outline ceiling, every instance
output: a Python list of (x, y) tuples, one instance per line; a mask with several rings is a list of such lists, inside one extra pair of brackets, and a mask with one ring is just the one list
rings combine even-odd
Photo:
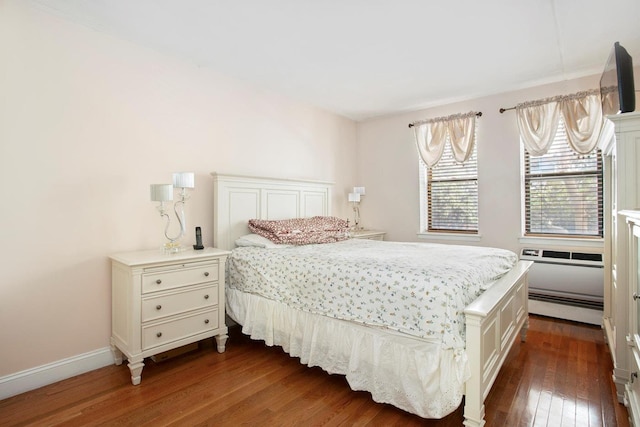
[(541, 0), (525, 1), (503, 0), (108, 0), (30, 0), (37, 6), (83, 25), (194, 63), (246, 82), (256, 87), (276, 92), (356, 120), (414, 110), (601, 72), (614, 42), (619, 41), (640, 64), (640, 0)]

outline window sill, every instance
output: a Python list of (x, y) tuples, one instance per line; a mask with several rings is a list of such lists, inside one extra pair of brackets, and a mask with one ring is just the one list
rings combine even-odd
[(481, 241), (481, 236), (478, 234), (470, 234), (448, 233), (439, 233), (419, 232), (417, 234), (418, 238), (423, 239), (433, 240), (456, 241), (460, 241), (477, 242)]
[(525, 245), (547, 246), (570, 247), (575, 247), (599, 249), (604, 249), (604, 239), (567, 238), (561, 237), (539, 237), (521, 236), (519, 239), (519, 243)]

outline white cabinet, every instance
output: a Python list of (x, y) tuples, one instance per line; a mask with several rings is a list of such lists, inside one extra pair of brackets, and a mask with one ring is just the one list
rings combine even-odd
[(633, 211), (621, 211), (620, 214), (622, 218), (626, 219), (628, 226), (628, 239), (629, 243), (628, 254), (628, 280), (630, 297), (629, 300), (629, 325), (628, 342), (631, 350), (630, 357), (630, 380), (626, 388), (626, 398), (630, 416), (635, 426), (640, 426), (640, 378), (638, 377), (640, 373), (640, 291), (639, 287), (640, 279), (639, 261), (640, 251), (640, 210)]
[(640, 119), (640, 112), (622, 114), (609, 117), (613, 123), (615, 134), (604, 132), (600, 144), (604, 157), (604, 228), (605, 234), (604, 249), (605, 278), (603, 325), (607, 341), (610, 348), (614, 366), (613, 379), (616, 386), (617, 397), (620, 402), (625, 402), (625, 391), (631, 377), (631, 368), (632, 356), (629, 345), (630, 317), (629, 313), (631, 293), (629, 285), (629, 258), (628, 254), (629, 242), (629, 234), (625, 220), (619, 216), (619, 212), (626, 209), (635, 209), (640, 207)]
[(128, 361), (132, 382), (135, 386), (140, 383), (145, 358), (207, 338), (215, 336), (219, 353), (224, 351), (228, 336), (225, 321), (225, 307), (224, 280), (226, 258), (229, 252), (212, 248), (202, 250), (189, 250), (174, 254), (165, 254), (158, 250), (122, 253), (111, 256), (112, 264), (112, 325), (111, 346), (116, 364), (121, 365), (124, 356)]

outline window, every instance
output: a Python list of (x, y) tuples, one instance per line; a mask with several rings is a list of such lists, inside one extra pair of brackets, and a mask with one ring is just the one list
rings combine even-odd
[(477, 145), (474, 145), (472, 156), (463, 164), (457, 163), (453, 156), (451, 144), (447, 140), (442, 158), (433, 168), (429, 168), (422, 163), (422, 183), (421, 188), (426, 206), (422, 211), (426, 232), (448, 232), (474, 234), (478, 234), (478, 188), (477, 157)]
[(524, 227), (526, 236), (599, 237), (603, 237), (603, 170), (600, 150), (596, 150), (587, 155), (579, 155), (572, 150), (567, 141), (564, 124), (561, 119), (555, 138), (549, 150), (545, 155), (538, 157), (530, 156), (524, 149)]

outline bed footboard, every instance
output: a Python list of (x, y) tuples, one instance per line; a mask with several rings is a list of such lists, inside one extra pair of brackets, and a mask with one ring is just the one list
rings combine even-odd
[(470, 427), (481, 427), (485, 425), (485, 411), (484, 402), (508, 353), (519, 334), (523, 342), (528, 328), (528, 292), (527, 273), (532, 263), (531, 261), (520, 261), (515, 268), (504, 276), (465, 309), (466, 327), (466, 347), (472, 376), (465, 385), (464, 425)]

